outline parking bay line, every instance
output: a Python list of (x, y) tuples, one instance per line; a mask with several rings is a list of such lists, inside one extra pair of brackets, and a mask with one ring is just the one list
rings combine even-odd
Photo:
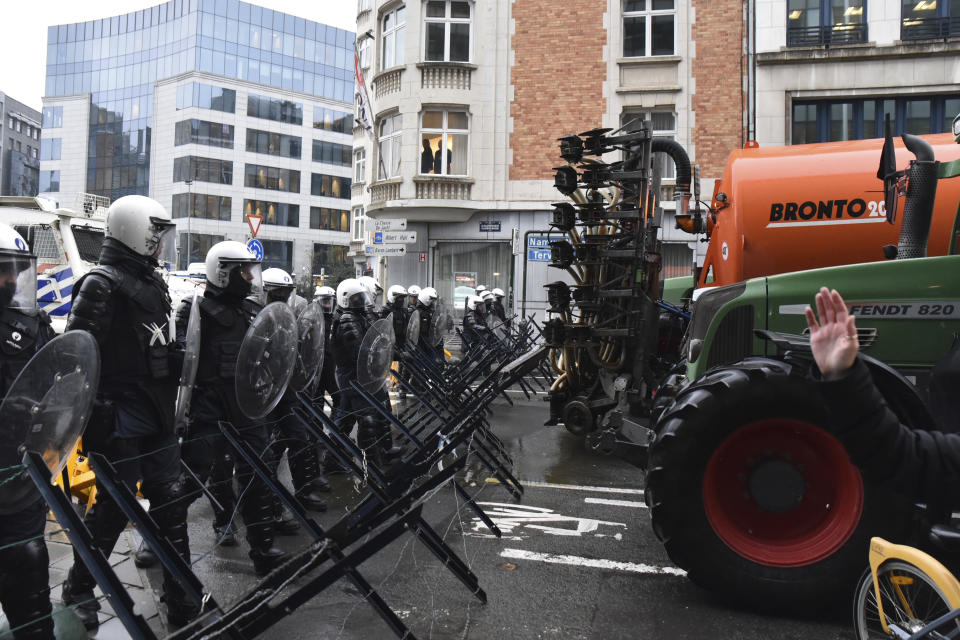
[(652, 575), (668, 575), (682, 577), (687, 575), (684, 570), (674, 567), (660, 567), (639, 563), (622, 562), (612, 560), (587, 558), (576, 556), (541, 553), (509, 548), (501, 551), (500, 556), (507, 559), (536, 561), (540, 562), (605, 569), (610, 569)]
[(648, 507), (644, 502), (620, 500), (609, 499), (589, 497), (584, 498), (584, 502), (588, 504), (595, 504), (624, 507), (633, 508), (640, 508), (644, 509)]
[[(520, 480), (520, 484), (525, 487), (531, 487), (574, 490), (592, 492), (609, 493), (626, 494), (644, 496), (644, 489), (639, 489), (578, 485), (560, 484), (544, 482)], [(496, 478), (488, 478), (484, 481), (489, 484), (501, 484)]]

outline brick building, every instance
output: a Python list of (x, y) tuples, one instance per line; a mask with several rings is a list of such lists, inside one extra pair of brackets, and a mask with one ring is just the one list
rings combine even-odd
[[(677, 139), (702, 168), (704, 198), (708, 197), (730, 151), (746, 140), (746, 36), (744, 2), (692, 0), (608, 0), (560, 5), (544, 0), (493, 0), (481, 4), (462, 0), (434, 0), (406, 4), (397, 0), (360, 0), (357, 27), (361, 72), (369, 90), (371, 131), (355, 128), (351, 253), (359, 270), (371, 269), (385, 285), (435, 285), (441, 296), (459, 306), (470, 289), (480, 284), (507, 290), (514, 310), (538, 311), (546, 307), (543, 284), (564, 277), (558, 270), (548, 268), (541, 251), (528, 257), (525, 234), (548, 229), (552, 203), (562, 198), (553, 187), (553, 168), (561, 164), (556, 138), (596, 127), (617, 128), (638, 118), (651, 119), (656, 134)], [(690, 270), (696, 246), (691, 237), (674, 229), (669, 216), (664, 225), (666, 273), (673, 276)], [(404, 218), (417, 240), (405, 245), (406, 255), (382, 255), (398, 248), (378, 248), (370, 234), (377, 219)], [(664, 207), (669, 209), (674, 171), (670, 161), (658, 158), (664, 178)]]

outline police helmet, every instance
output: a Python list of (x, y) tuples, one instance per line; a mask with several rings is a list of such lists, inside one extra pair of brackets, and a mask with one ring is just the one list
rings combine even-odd
[(359, 279), (349, 278), (340, 282), (336, 290), (337, 304), (344, 309), (359, 310), (364, 310), (371, 302), (371, 297), (369, 291)]
[(107, 210), (105, 237), (115, 239), (137, 254), (153, 258), (161, 265), (173, 265), (176, 260), (177, 247), (176, 242), (176, 227), (170, 215), (159, 202), (148, 197), (137, 195), (128, 195), (120, 198), (111, 204)]
[(37, 286), (36, 281), (37, 273), (36, 256), (32, 254), (26, 242), (19, 233), (7, 224), (0, 223), (0, 307), (5, 307), (27, 310), (35, 309), (37, 305)]

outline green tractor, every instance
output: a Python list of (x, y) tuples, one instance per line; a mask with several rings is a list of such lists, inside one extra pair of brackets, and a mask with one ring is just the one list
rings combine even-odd
[[(822, 285), (842, 292), (856, 318), (862, 354), (892, 409), (903, 423), (919, 429), (950, 429), (949, 420), (933, 411), (928, 391), (935, 366), (955, 346), (960, 326), (960, 221), (955, 223), (950, 255), (926, 258), (926, 244), (937, 180), (960, 175), (960, 165), (937, 163), (928, 144), (908, 134), (903, 140), (917, 158), (906, 172), (895, 173), (885, 144), (880, 175), (884, 175), (888, 215), (896, 216), (896, 198), (905, 192), (904, 221), (898, 246), (882, 248), (891, 260), (780, 274), (706, 290), (696, 299), (684, 343), (687, 370), (661, 388), (667, 401), (653, 426), (646, 467), (646, 497), (655, 531), (672, 559), (695, 583), (741, 602), (793, 608), (848, 597), (865, 566), (870, 536), (905, 541), (916, 528), (917, 509), (898, 487), (880, 486), (861, 475), (839, 440), (824, 428), (827, 416), (814, 379), (803, 311)], [(636, 425), (624, 425), (620, 434), (637, 441)]]

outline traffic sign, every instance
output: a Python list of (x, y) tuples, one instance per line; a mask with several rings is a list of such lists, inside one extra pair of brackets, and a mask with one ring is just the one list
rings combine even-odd
[(419, 252), (419, 262), (426, 262), (427, 258), (427, 252)]
[(417, 231), (375, 231), (373, 234), (373, 240), (374, 244), (393, 243), (408, 244), (417, 242)]
[(367, 219), (368, 228), (374, 231), (404, 231), (407, 227), (407, 219)]
[(527, 251), (527, 260), (533, 262), (551, 262), (551, 249), (539, 249), (529, 248)]
[(248, 241), (246, 246), (254, 253), (259, 261), (263, 260), (264, 253), (264, 249), (262, 243), (258, 240), (254, 238)]
[(528, 246), (530, 248), (545, 248), (550, 246), (551, 238), (544, 236), (529, 236), (527, 240)]
[(405, 254), (405, 246), (397, 244), (377, 244), (373, 245), (367, 245), (364, 247), (366, 256), (399, 256)]
[(262, 216), (260, 215), (248, 214), (247, 217), (248, 224), (250, 228), (252, 237), (254, 238), (257, 236), (260, 226), (262, 222)]

